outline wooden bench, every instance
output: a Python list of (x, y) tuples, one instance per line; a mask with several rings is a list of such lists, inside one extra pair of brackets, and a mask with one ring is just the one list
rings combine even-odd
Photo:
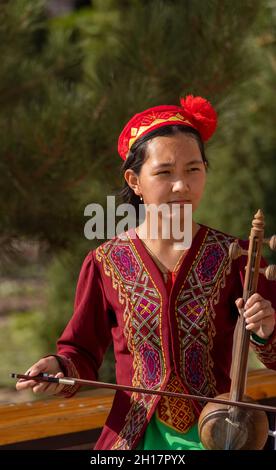
[(264, 400), (262, 401), (272, 398), (276, 398), (276, 371), (268, 369), (259, 369), (257, 370), (251, 371), (248, 373), (246, 393), (250, 396), (257, 401)]
[[(103, 392), (100, 396), (98, 390), (96, 396), (94, 390), (91, 396), (78, 396), (68, 399), (56, 399), (29, 402), (18, 404), (9, 404), (0, 406), (0, 450), (10, 449), (91, 449), (96, 441), (105, 422), (113, 400), (113, 394)], [(276, 372), (266, 369), (261, 369), (249, 373), (247, 385), (247, 394), (256, 400), (265, 403), (270, 403), (276, 405)]]
[(48, 449), (77, 448), (92, 448), (97, 439), (104, 424), (113, 400), (113, 395), (109, 395), (77, 397), (68, 399), (56, 399), (29, 402), (18, 404), (10, 404), (0, 406), (0, 449)]

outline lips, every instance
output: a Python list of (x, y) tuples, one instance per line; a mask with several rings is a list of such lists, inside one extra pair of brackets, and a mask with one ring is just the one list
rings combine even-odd
[(173, 203), (184, 204), (191, 204), (191, 201), (185, 200), (176, 200), (172, 201), (169, 201), (169, 203)]

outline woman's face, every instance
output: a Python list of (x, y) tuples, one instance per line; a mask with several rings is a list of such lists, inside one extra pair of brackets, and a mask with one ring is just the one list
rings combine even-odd
[(136, 183), (131, 186), (137, 195), (142, 195), (145, 204), (156, 204), (157, 206), (164, 203), (170, 204), (175, 203), (191, 203), (194, 212), (199, 204), (204, 190), (206, 178), (206, 168), (197, 142), (193, 136), (182, 133), (171, 136), (156, 137), (147, 143), (146, 158), (142, 166), (139, 176), (136, 176), (137, 180), (130, 178), (128, 182)]

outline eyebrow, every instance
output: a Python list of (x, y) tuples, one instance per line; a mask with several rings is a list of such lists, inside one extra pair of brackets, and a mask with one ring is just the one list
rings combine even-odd
[[(176, 164), (169, 162), (164, 162), (154, 167), (154, 170), (170, 167), (176, 166), (174, 165)], [(197, 164), (202, 164), (204, 163), (203, 160), (193, 160), (186, 163), (186, 166)]]

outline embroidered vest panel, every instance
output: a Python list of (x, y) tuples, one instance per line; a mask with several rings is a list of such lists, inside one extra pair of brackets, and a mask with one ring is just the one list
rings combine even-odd
[[(231, 263), (228, 253), (229, 246), (233, 238), (215, 230), (208, 229), (205, 239), (197, 253), (186, 277), (183, 281), (175, 302), (174, 312), (178, 335), (178, 339), (175, 343), (175, 356), (178, 360), (175, 365), (178, 376), (181, 378), (183, 385), (189, 389), (191, 393), (213, 396), (217, 394), (215, 378), (213, 372), (213, 361), (211, 355), (213, 344), (213, 339), (216, 333), (215, 324), (215, 305), (219, 302), (221, 290), (225, 286), (226, 276), (231, 272)], [(196, 408), (200, 411), (201, 405), (195, 403)]]
[[(96, 249), (96, 260), (103, 264), (104, 274), (112, 279), (112, 287), (117, 291), (119, 303), (123, 305), (124, 333), (129, 351), (133, 358), (133, 373), (132, 386), (155, 389), (161, 389), (166, 377), (166, 365), (161, 327), (162, 309), (162, 299), (159, 291), (150, 274), (145, 267), (134, 245), (130, 239), (122, 239), (118, 238), (102, 245)], [(112, 449), (130, 449), (136, 436), (141, 430), (158, 397), (151, 395), (132, 393), (130, 400), (130, 410), (126, 417), (125, 425)]]
[[(157, 407), (157, 411), (158, 419), (168, 426), (169, 426), (178, 431), (184, 433), (188, 431), (192, 427), (195, 422), (197, 417), (193, 406), (192, 401), (184, 398), (162, 396), (159, 402)], [(184, 388), (181, 382), (173, 371), (170, 376), (169, 382), (167, 383), (166, 390), (171, 392), (184, 393), (189, 393)]]

